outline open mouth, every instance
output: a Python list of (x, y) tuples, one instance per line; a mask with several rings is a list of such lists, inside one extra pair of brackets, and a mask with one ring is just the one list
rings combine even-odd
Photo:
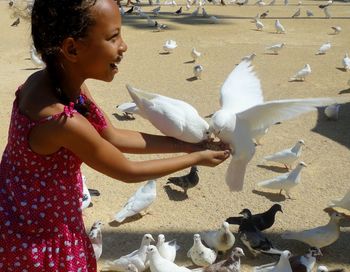
[(110, 66), (112, 69), (117, 69), (118, 67), (116, 63), (111, 63)]

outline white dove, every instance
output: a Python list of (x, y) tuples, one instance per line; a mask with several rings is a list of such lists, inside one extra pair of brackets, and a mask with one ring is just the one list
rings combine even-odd
[(99, 221), (94, 222), (90, 230), (89, 234), (89, 238), (93, 247), (94, 252), (96, 260), (97, 261), (98, 261), (102, 253), (102, 233), (101, 228), (103, 224), (102, 221), (98, 220)]
[(247, 55), (242, 58), (241, 61), (241, 62), (244, 61), (250, 61), (251, 62), (256, 56), (256, 54), (254, 53)]
[(200, 79), (201, 79), (201, 75), (203, 70), (203, 66), (201, 65), (197, 65), (193, 67), (193, 73), (195, 78)]
[(137, 214), (146, 209), (153, 203), (156, 198), (156, 184), (155, 180), (149, 180), (146, 184), (142, 185), (134, 194), (134, 195), (129, 198), (127, 202), (124, 206), (119, 212), (115, 214), (114, 219), (119, 223), (123, 222), (126, 218), (134, 215)]
[(284, 165), (287, 169), (291, 169), (292, 165), (300, 156), (302, 150), (302, 146), (306, 145), (305, 144), (304, 140), (299, 140), (293, 147), (280, 151), (269, 156), (264, 157), (264, 160), (276, 162), (284, 164)]
[(121, 257), (113, 261), (108, 261), (106, 265), (103, 270), (121, 271), (125, 271), (128, 267), (129, 264), (133, 264), (137, 268), (139, 272), (143, 272), (144, 271), (149, 267), (149, 263), (146, 259), (146, 255), (147, 249), (150, 244), (154, 240), (151, 234), (145, 234), (143, 237), (140, 248), (134, 251), (127, 255)]
[(213, 15), (209, 17), (209, 22), (213, 24), (219, 23), (219, 19), (215, 16)]
[(326, 107), (325, 106), (324, 112), (327, 117), (329, 120), (333, 120), (335, 121), (339, 119), (339, 114), (340, 104), (333, 104)]
[(170, 241), (165, 242), (165, 238), (164, 234), (159, 234), (156, 246), (160, 255), (164, 258), (172, 262), (174, 262), (176, 255), (177, 250), (180, 248), (177, 244), (175, 239)]
[(45, 64), (37, 52), (35, 47), (33, 46), (35, 45), (31, 45), (30, 51), (30, 55), (32, 62), (35, 66), (44, 68), (46, 66)]
[(350, 210), (350, 190), (348, 190), (348, 191), (344, 196), (344, 197), (339, 199), (335, 199), (331, 201), (331, 207), (340, 207), (345, 209)]
[(207, 231), (200, 234), (200, 235), (203, 239), (204, 242), (211, 248), (217, 251), (220, 251), (224, 253), (232, 247), (235, 241), (235, 238), (229, 228), (229, 223), (225, 221), (224, 221), (222, 225), (219, 230)]
[(192, 56), (194, 63), (201, 55), (201, 53), (199, 52), (194, 48), (192, 48), (191, 53), (191, 58)]
[(306, 76), (310, 75), (312, 70), (311, 69), (310, 65), (309, 64), (305, 64), (303, 68), (297, 72), (294, 76), (289, 79), (289, 81), (293, 81), (297, 80), (304, 81), (306, 77)]
[(232, 71), (225, 81), (221, 89), (220, 98), (221, 109), (214, 113), (211, 119), (210, 130), (225, 143), (230, 145), (233, 151), (230, 163), (226, 172), (226, 182), (231, 190), (237, 191), (242, 190), (245, 173), (247, 165), (254, 155), (255, 151), (255, 147), (253, 139), (257, 131), (261, 131), (278, 122), (290, 119), (302, 114), (316, 109), (315, 107), (328, 105), (334, 103), (334, 99), (329, 98), (307, 99), (296, 99), (269, 101), (264, 103), (261, 88), (260, 81), (254, 73), (250, 62), (243, 61)]
[(86, 178), (83, 174), (82, 176), (82, 181), (83, 191), (83, 195), (82, 199), (81, 208), (83, 210), (90, 206), (91, 200), (91, 196), (86, 183)]
[(340, 26), (334, 26), (330, 27), (334, 30), (334, 33), (332, 34), (336, 35), (340, 33), (342, 29)]
[(167, 40), (163, 46), (163, 50), (168, 53), (172, 52), (177, 46), (177, 45), (176, 41), (172, 40)]
[(262, 31), (264, 27), (264, 24), (260, 21), (257, 19), (255, 19), (255, 23), (257, 30)]
[(278, 52), (284, 48), (285, 44), (286, 43), (277, 43), (279, 44), (275, 44), (266, 48), (266, 50), (271, 51), (276, 55), (280, 54)]
[(275, 22), (275, 26), (276, 32), (277, 34), (284, 33), (285, 33), (285, 29), (281, 23), (280, 23), (279, 19), (276, 19)]
[(311, 10), (307, 9), (306, 11), (306, 15), (309, 17), (315, 16), (314, 15), (314, 14)]
[(209, 130), (209, 124), (201, 117), (199, 115), (196, 109), (189, 104), (183, 101), (160, 95), (151, 93), (147, 93), (127, 85), (128, 92), (142, 113), (141, 115), (149, 121), (164, 134), (190, 143), (197, 143), (209, 139), (210, 135)]
[(326, 54), (326, 53), (331, 47), (331, 43), (329, 42), (325, 42), (327, 43), (322, 44), (317, 53), (315, 54), (318, 55), (322, 55)]
[(193, 238), (194, 240), (192, 247), (188, 250), (187, 255), (193, 262), (195, 264), (198, 266), (206, 267), (207, 266), (214, 263), (216, 259), (217, 255), (217, 254), (214, 250), (203, 245), (202, 243), (200, 234), (194, 234)]
[(306, 230), (295, 232), (287, 232), (280, 235), (284, 239), (288, 239), (297, 240), (307, 244), (313, 247), (320, 249), (329, 245), (333, 243), (339, 238), (340, 234), (340, 228), (339, 223), (343, 216), (337, 212), (333, 212), (330, 216), (330, 220), (329, 220), (328, 224), (314, 228)]
[(301, 9), (299, 7), (298, 10), (292, 15), (292, 19), (293, 18), (299, 17), (301, 13)]
[(323, 10), (326, 18), (329, 19), (331, 18), (331, 15), (329, 9), (328, 11), (328, 6), (326, 7), (324, 7)]
[(183, 266), (179, 266), (172, 262), (162, 257), (159, 253), (156, 247), (152, 245), (149, 245), (147, 249), (147, 258), (149, 259), (151, 272), (190, 272), (191, 270)]
[(290, 259), (291, 255), (290, 251), (286, 250), (284, 251), (283, 251), (278, 262), (276, 263), (272, 263), (254, 267), (253, 272), (292, 272), (292, 269), (289, 262), (289, 257)]
[(342, 65), (345, 70), (348, 71), (350, 70), (350, 59), (347, 52), (346, 54), (345, 52), (344, 58), (342, 60)]
[(200, 7), (197, 7), (191, 14), (190, 16), (194, 17), (198, 16), (199, 11)]
[(283, 189), (286, 193), (287, 197), (291, 199), (290, 194), (290, 190), (299, 184), (301, 171), (307, 165), (303, 162), (300, 162), (291, 172), (287, 173), (284, 174), (269, 180), (262, 181), (257, 184), (260, 187), (276, 190), (280, 190), (280, 195)]

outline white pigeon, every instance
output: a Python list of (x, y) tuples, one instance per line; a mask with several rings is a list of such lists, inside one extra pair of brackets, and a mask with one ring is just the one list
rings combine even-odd
[(108, 261), (105, 266), (103, 270), (112, 271), (125, 271), (128, 267), (129, 264), (133, 264), (137, 268), (139, 272), (142, 272), (149, 268), (149, 262), (146, 258), (147, 249), (150, 244), (154, 240), (151, 234), (145, 234), (143, 237), (140, 247), (140, 248), (132, 252), (113, 261)]
[(340, 207), (345, 209), (350, 210), (350, 190), (348, 190), (348, 191), (344, 196), (344, 197), (339, 199), (335, 199), (331, 201), (331, 207)]
[(336, 35), (340, 33), (342, 29), (340, 26), (334, 26), (330, 27), (334, 30), (334, 33), (332, 34)]
[(33, 64), (37, 67), (45, 68), (43, 67), (47, 66), (45, 64), (38, 53), (37, 52), (36, 47), (35, 49), (34, 45), (31, 45), (30, 52), (30, 56)]
[(176, 255), (177, 250), (180, 248), (177, 244), (176, 240), (175, 239), (170, 241), (165, 241), (165, 237), (164, 234), (159, 234), (156, 246), (160, 255), (164, 258), (172, 262), (174, 262)]
[(225, 143), (230, 145), (233, 151), (230, 163), (226, 172), (226, 182), (231, 190), (237, 191), (242, 190), (245, 173), (247, 165), (254, 155), (255, 151), (255, 146), (253, 140), (256, 131), (260, 131), (269, 127), (276, 123), (297, 117), (299, 115), (316, 109), (316, 107), (329, 105), (336, 101), (330, 98), (274, 100), (263, 103), (263, 98), (260, 81), (255, 74), (251, 65), (251, 62), (243, 61), (232, 71), (225, 81), (220, 92), (220, 101), (221, 109), (215, 112), (211, 119), (210, 130)]
[(311, 68), (309, 64), (305, 64), (303, 68), (297, 72), (294, 76), (289, 79), (289, 81), (293, 81), (297, 80), (300, 81), (304, 81), (307, 76), (311, 74)]
[(320, 249), (327, 246), (332, 244), (339, 238), (340, 234), (340, 221), (343, 217), (342, 215), (334, 211), (330, 216), (330, 220), (329, 220), (328, 224), (314, 228), (296, 232), (290, 232), (282, 233), (281, 236), (284, 239), (288, 239), (297, 240), (307, 244), (310, 246)]
[(291, 169), (294, 162), (298, 160), (301, 154), (302, 148), (305, 144), (304, 140), (299, 140), (293, 147), (280, 151), (269, 156), (264, 157), (264, 160), (276, 162), (284, 164), (284, 165), (287, 169)]
[(326, 107), (325, 106), (324, 112), (327, 117), (329, 120), (333, 120), (335, 121), (339, 119), (339, 114), (340, 104), (333, 104)]
[(318, 55), (322, 55), (326, 54), (327, 51), (330, 50), (331, 46), (331, 43), (329, 42), (325, 42), (327, 43), (322, 44), (317, 53), (315, 54)]
[(164, 134), (178, 139), (184, 141), (192, 143), (198, 143), (209, 139), (210, 135), (209, 130), (209, 124), (200, 116), (195, 108), (186, 102), (157, 94), (145, 92), (127, 85), (128, 92), (142, 113), (141, 115), (149, 121), (159, 130)]
[(220, 229), (211, 231), (207, 231), (200, 234), (203, 240), (206, 244), (208, 246), (216, 251), (220, 251), (224, 253), (230, 249), (234, 245), (235, 239), (234, 235), (232, 233), (229, 228), (229, 224), (225, 220), (221, 225)]
[(161, 8), (161, 6), (159, 6), (157, 7), (153, 9), (152, 8), (152, 12), (154, 16), (158, 16)]
[(215, 24), (219, 23), (219, 19), (215, 16), (213, 15), (209, 17), (209, 23), (214, 24)]
[(82, 201), (81, 206), (82, 211), (83, 210), (90, 206), (91, 200), (91, 196), (86, 183), (86, 178), (83, 174), (82, 176), (83, 193)]
[(328, 6), (326, 7), (324, 7), (323, 10), (326, 18), (329, 19), (331, 18), (331, 14), (329, 10), (328, 11)]
[(156, 247), (157, 246), (149, 245), (147, 249), (147, 258), (149, 259), (151, 272), (190, 272), (191, 270), (183, 266), (179, 266), (172, 262), (162, 257), (159, 253)]
[(257, 19), (255, 19), (255, 24), (258, 31), (262, 31), (264, 27), (264, 24), (262, 22)]
[(274, 52), (273, 53), (273, 54), (278, 55), (280, 50), (282, 50), (284, 48), (285, 44), (286, 43), (277, 43), (279, 44), (275, 44), (266, 48), (266, 50)]
[(192, 56), (194, 63), (199, 57), (200, 59), (201, 53), (194, 48), (192, 48), (191, 53), (191, 58)]
[(190, 16), (194, 17), (198, 16), (200, 7), (198, 6), (191, 14)]
[(292, 18), (294, 18), (299, 17), (301, 13), (301, 9), (299, 7), (294, 14), (293, 13)]
[(201, 79), (201, 75), (203, 71), (203, 69), (204, 69), (202, 65), (195, 65), (193, 68), (193, 73), (195, 78), (200, 79)]
[(348, 71), (350, 70), (350, 59), (347, 52), (346, 54), (345, 52), (344, 58), (342, 60), (342, 65), (345, 70)]
[(156, 184), (155, 180), (149, 180), (146, 184), (142, 185), (134, 194), (134, 195), (129, 198), (127, 202), (124, 206), (119, 212), (115, 214), (114, 218), (117, 222), (121, 223), (122, 222), (128, 217), (133, 216), (145, 210), (153, 203), (156, 198)]
[(285, 33), (285, 29), (284, 27), (279, 20), (280, 19), (276, 19), (275, 21), (275, 25), (276, 33), (278, 34)]
[(172, 52), (177, 46), (177, 45), (176, 41), (172, 40), (167, 40), (163, 46), (163, 50), (168, 53)]
[(247, 55), (242, 58), (241, 61), (241, 62), (244, 61), (251, 61), (249, 62), (253, 61), (253, 60), (256, 56), (256, 54), (254, 53)]
[(306, 15), (309, 17), (315, 16), (314, 15), (314, 14), (311, 10), (307, 9), (306, 11)]
[(283, 251), (278, 262), (277, 263), (273, 263), (267, 264), (261, 266), (257, 266), (253, 268), (253, 272), (292, 272), (292, 269), (289, 262), (289, 257), (290, 259), (291, 255), (290, 251), (286, 250), (284, 251)]
[(300, 181), (301, 171), (307, 165), (303, 162), (300, 162), (292, 171), (279, 176), (272, 179), (267, 180), (257, 183), (258, 186), (264, 188), (276, 190), (280, 190), (280, 195), (283, 189), (286, 193), (287, 197), (291, 199), (290, 193), (291, 189), (298, 185)]
[(214, 263), (216, 259), (217, 255), (216, 251), (203, 245), (200, 234), (194, 234), (193, 239), (194, 241), (192, 247), (188, 250), (187, 255), (187, 257), (191, 258), (192, 262), (198, 266), (206, 267), (207, 266)]
[(89, 235), (89, 238), (93, 247), (94, 252), (96, 260), (97, 261), (98, 261), (102, 253), (102, 233), (101, 228), (103, 224), (102, 221), (98, 220), (99, 221), (94, 222), (92, 226), (88, 235)]

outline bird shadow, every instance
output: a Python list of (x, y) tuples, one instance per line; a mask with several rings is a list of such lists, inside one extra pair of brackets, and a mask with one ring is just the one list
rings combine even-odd
[(347, 70), (345, 68), (341, 67), (336, 67), (337, 70), (339, 70), (343, 72), (347, 72)]
[(210, 113), (212, 114), (209, 114), (203, 117), (206, 118), (211, 118), (214, 114), (215, 113)]
[(286, 167), (273, 166), (258, 164), (257, 167), (269, 170), (280, 173), (284, 173), (288, 172), (288, 169), (284, 168)]
[(188, 195), (181, 191), (174, 189), (173, 189), (168, 185), (164, 185), (166, 186), (163, 186), (165, 192), (168, 196), (169, 200), (176, 201), (183, 201), (189, 198)]
[(169, 52), (160, 52), (159, 55), (169, 55), (171, 53)]
[(271, 53), (269, 52), (265, 52), (264, 55), (269, 55), (274, 56), (279, 55), (272, 52)]
[(350, 88), (346, 89), (344, 89), (338, 92), (338, 94), (345, 94), (350, 93)]
[(42, 69), (43, 68), (38, 67), (35, 67), (31, 68), (24, 68), (20, 70), (29, 71), (34, 71)]
[(90, 196), (100, 196), (100, 192), (96, 189), (93, 189), (89, 188), (88, 190), (90, 194)]
[(281, 202), (286, 200), (286, 197), (283, 195), (278, 194), (280, 193), (275, 193), (259, 191), (254, 189), (253, 191), (252, 189), (252, 193), (262, 196), (266, 197), (268, 199), (273, 202)]
[(190, 82), (192, 82), (196, 80), (198, 80), (198, 78), (194, 76), (186, 79), (186, 80)]
[(195, 60), (190, 60), (192, 61), (187, 61), (183, 63), (185, 64), (190, 64), (195, 63)]
[(116, 113), (111, 114), (119, 121), (130, 121), (135, 120), (135, 117), (133, 117), (126, 115), (121, 115), (117, 113)]
[(305, 81), (301, 79), (291, 79), (293, 80), (289, 80), (288, 82), (295, 83), (301, 83)]
[(134, 216), (127, 217), (124, 221), (120, 222), (118, 222), (114, 220), (108, 223), (109, 226), (114, 227), (118, 227), (124, 224), (125, 224), (139, 220), (143, 217), (139, 212), (138, 214), (132, 215)]

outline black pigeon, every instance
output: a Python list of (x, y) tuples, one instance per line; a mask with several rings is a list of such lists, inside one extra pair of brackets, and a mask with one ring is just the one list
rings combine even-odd
[(134, 6), (133, 6), (128, 10), (124, 12), (127, 14), (132, 14), (133, 10), (134, 10)]
[(19, 17), (10, 25), (13, 26), (18, 26), (18, 25), (20, 22), (20, 18)]
[(182, 7), (180, 7), (177, 11), (176, 10), (174, 14), (178, 15), (182, 14)]
[(187, 190), (194, 187), (198, 184), (199, 180), (199, 178), (198, 173), (197, 175), (198, 170), (196, 166), (192, 166), (189, 174), (183, 176), (177, 177), (172, 177), (168, 178), (168, 182), (165, 184), (173, 184), (182, 188), (183, 189), (185, 194), (187, 195)]
[(282, 251), (275, 249), (270, 241), (264, 235), (254, 224), (251, 212), (247, 209), (245, 209), (239, 213), (243, 215), (242, 221), (240, 225), (238, 235), (243, 244), (247, 247), (254, 256), (257, 256), (258, 253), (272, 254), (281, 255)]
[[(256, 214), (252, 216), (251, 220), (258, 230), (262, 231), (271, 227), (274, 223), (275, 219), (275, 215), (278, 211), (283, 212), (281, 208), (281, 205), (277, 204), (274, 204), (270, 209), (263, 213)], [(241, 225), (243, 218), (244, 217), (230, 217), (225, 220), (230, 224)]]
[(293, 272), (304, 272), (313, 271), (313, 268), (316, 262), (317, 255), (318, 256), (322, 256), (320, 249), (314, 247), (310, 247), (308, 253), (307, 253), (303, 255), (289, 257), (289, 261)]
[(266, 11), (260, 15), (260, 18), (263, 19), (267, 17), (269, 12), (269, 10)]
[(324, 8), (329, 6), (329, 4), (322, 4), (318, 6), (320, 9), (324, 9)]
[(9, 7), (11, 7), (15, 4), (14, 3), (12, 0), (10, 1), (9, 1), (8, 5), (9, 3)]

